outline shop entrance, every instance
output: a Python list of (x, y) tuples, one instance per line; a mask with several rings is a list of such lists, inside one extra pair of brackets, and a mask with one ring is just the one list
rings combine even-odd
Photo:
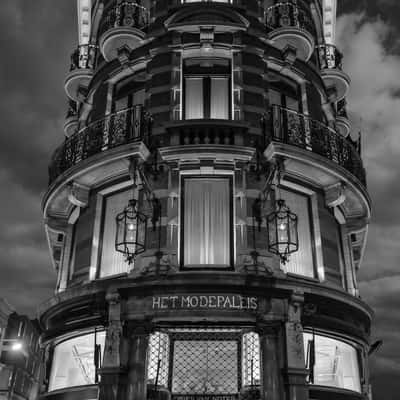
[(167, 390), (171, 395), (173, 400), (239, 400), (239, 393), (260, 384), (259, 339), (257, 334), (248, 329), (212, 328), (179, 328), (177, 329), (167, 329), (154, 333), (150, 338), (150, 348), (148, 368), (148, 381), (151, 387), (155, 387), (159, 390)]
[(172, 365), (171, 382), (171, 393), (174, 399), (179, 400), (232, 400), (237, 398), (241, 384), (241, 337), (239, 333), (235, 332), (180, 332), (171, 335), (171, 361)]

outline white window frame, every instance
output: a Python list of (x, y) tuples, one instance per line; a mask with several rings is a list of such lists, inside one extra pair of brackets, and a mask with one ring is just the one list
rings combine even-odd
[[(100, 260), (101, 256), (101, 251), (100, 244), (102, 239), (103, 213), (105, 209), (106, 197), (123, 190), (131, 190), (132, 186), (132, 182), (129, 180), (116, 185), (103, 189), (97, 193), (95, 217), (92, 245), (91, 262), (89, 277), (90, 281), (96, 280), (111, 279), (125, 274), (125, 273), (107, 276), (105, 277), (100, 277), (100, 272), (101, 264)], [(129, 273), (129, 268), (127, 265), (127, 273)]]
[(314, 253), (314, 268), (315, 274), (314, 278), (302, 275), (295, 274), (288, 272), (287, 275), (302, 279), (315, 280), (321, 282), (325, 282), (325, 273), (323, 259), (321, 233), (319, 221), (318, 204), (317, 192), (287, 180), (281, 179), (281, 188), (289, 191), (292, 190), (308, 197), (311, 209), (310, 216), (310, 226), (311, 236)]

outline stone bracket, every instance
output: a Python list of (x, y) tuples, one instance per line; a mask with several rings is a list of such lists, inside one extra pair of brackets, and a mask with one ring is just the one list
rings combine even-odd
[(345, 186), (343, 183), (339, 182), (337, 183), (332, 185), (325, 188), (325, 197), (326, 205), (331, 208), (339, 206), (344, 203), (346, 199), (345, 190)]
[(83, 208), (87, 207), (89, 199), (89, 194), (90, 190), (89, 187), (83, 185), (76, 182), (73, 182), (69, 187), (68, 199), (72, 204), (81, 208)]

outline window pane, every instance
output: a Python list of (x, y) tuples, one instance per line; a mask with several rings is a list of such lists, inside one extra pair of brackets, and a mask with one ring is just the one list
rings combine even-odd
[(314, 271), (313, 250), (311, 228), (310, 224), (309, 201), (309, 197), (290, 191), (281, 189), (282, 198), (286, 201), (286, 204), (292, 212), (296, 214), (298, 218), (298, 226), (299, 248), (297, 252), (290, 254), (288, 262), (284, 265), (281, 266), (286, 272), (310, 277), (314, 277)]
[(299, 104), (298, 100), (295, 99), (288, 96), (286, 96), (286, 107), (291, 110), (298, 112), (299, 110)]
[(280, 92), (274, 90), (270, 90), (269, 93), (269, 100), (271, 105), (276, 105), (281, 106), (281, 98), (282, 96)]
[[(314, 377), (314, 384), (324, 386), (338, 387), (359, 392), (361, 392), (360, 375), (357, 351), (354, 347), (346, 343), (327, 337), (315, 335), (315, 354)], [(304, 333), (304, 340), (305, 352), (307, 352), (308, 341), (312, 340), (313, 335), (308, 333)]]
[(141, 104), (143, 105), (145, 101), (145, 90), (143, 89), (141, 90), (135, 91), (132, 96), (132, 105), (136, 105)]
[(202, 78), (187, 77), (189, 78), (185, 78), (185, 119), (200, 119), (204, 117), (203, 80)]
[(105, 208), (103, 224), (102, 251), (101, 253), (100, 278), (128, 272), (128, 265), (126, 262), (123, 254), (115, 250), (116, 220), (115, 221), (116, 215), (122, 211), (126, 207), (131, 196), (131, 192), (128, 190), (106, 197), (105, 202)]
[(128, 96), (124, 97), (115, 101), (115, 112), (128, 108)]
[(213, 119), (229, 119), (229, 79), (226, 77), (211, 77), (211, 94), (210, 117)]
[[(76, 337), (65, 341), (57, 345), (54, 350), (49, 387), (49, 391), (55, 390), (68, 387), (95, 384), (95, 378), (94, 352), (95, 340), (95, 335), (92, 333), (87, 335)], [(105, 338), (105, 332), (97, 332), (97, 344), (101, 346), (101, 354), (103, 354)]]
[(157, 332), (150, 335), (149, 344), (148, 364), (147, 369), (147, 375), (148, 383), (156, 384), (156, 380), (158, 386), (168, 387), (169, 359), (169, 339), (168, 334)]
[(185, 265), (207, 264), (222, 265), (226, 266), (230, 264), (229, 250), (230, 240), (230, 192), (228, 179), (185, 179), (184, 188), (184, 261)]
[(260, 385), (260, 350), (259, 335), (254, 332), (250, 332), (243, 335), (242, 364), (243, 386), (247, 386)]

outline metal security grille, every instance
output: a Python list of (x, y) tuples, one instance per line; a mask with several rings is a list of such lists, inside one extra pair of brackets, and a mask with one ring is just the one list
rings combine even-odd
[(160, 332), (156, 332), (150, 335), (149, 343), (148, 366), (148, 383), (153, 384), (156, 386), (161, 386), (168, 387), (169, 363), (169, 338), (168, 334)]
[(170, 332), (171, 348), (173, 353), (172, 360), (172, 365), (171, 390), (173, 394), (235, 394), (240, 390), (241, 382), (241, 349), (242, 345), (240, 332), (235, 330), (215, 331), (209, 330), (199, 330), (176, 332)]
[(243, 369), (243, 386), (254, 386), (260, 384), (260, 350), (259, 335), (254, 332), (250, 332), (243, 335), (243, 357), (242, 361)]

